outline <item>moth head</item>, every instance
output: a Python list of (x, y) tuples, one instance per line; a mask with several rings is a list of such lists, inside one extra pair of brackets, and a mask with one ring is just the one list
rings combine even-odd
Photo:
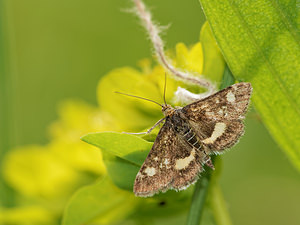
[(162, 105), (162, 111), (164, 115), (165, 116), (169, 116), (173, 114), (174, 112), (174, 108), (171, 106), (167, 104), (163, 104), (165, 105)]

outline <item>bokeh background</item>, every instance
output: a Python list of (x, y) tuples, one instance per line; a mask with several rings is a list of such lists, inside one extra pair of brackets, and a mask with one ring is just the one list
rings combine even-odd
[[(1, 109), (2, 113), (1, 124), (1, 157), (12, 148), (32, 144), (44, 144), (48, 142), (47, 131), (49, 124), (57, 118), (57, 109), (60, 102), (66, 99), (81, 99), (96, 106), (96, 88), (100, 78), (114, 68), (125, 66), (137, 67), (137, 63), (140, 59), (152, 57), (152, 48), (143, 29), (134, 15), (124, 12), (131, 7), (131, 1), (117, 0), (71, 0), (44, 0), (0, 0), (1, 37), (0, 41), (1, 69)], [(279, 225), (284, 224), (295, 225), (300, 223), (300, 197), (299, 193), (300, 187), (299, 173), (293, 168), (286, 156), (272, 139), (256, 114), (253, 106), (246, 122), (246, 133), (237, 146), (223, 156), (223, 169), (221, 177), (221, 185), (233, 223), (246, 225), (250, 224)], [(184, 42), (187, 46), (196, 43), (199, 39), (200, 28), (205, 21), (205, 17), (197, 0), (182, 1), (178, 0), (149, 0), (145, 3), (150, 6), (155, 20), (164, 25), (171, 25), (163, 34), (163, 38), (166, 42), (166, 48), (173, 48), (177, 42)], [(2, 197), (9, 192), (1, 192)]]

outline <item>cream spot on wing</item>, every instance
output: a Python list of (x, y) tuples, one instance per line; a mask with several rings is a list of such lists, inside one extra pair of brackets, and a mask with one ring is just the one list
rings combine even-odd
[(158, 161), (158, 157), (157, 156), (153, 159), (156, 161)]
[(235, 100), (235, 96), (231, 91), (227, 93), (226, 97), (228, 102), (234, 102)]
[(219, 103), (219, 99), (215, 99), (217, 100), (214, 102)]
[(149, 176), (152, 176), (156, 174), (155, 168), (153, 167), (147, 167), (144, 172)]
[(222, 109), (221, 108), (218, 112), (219, 115), (223, 115), (223, 113), (224, 113)]
[(224, 123), (216, 123), (213, 133), (212, 133), (211, 137), (204, 139), (202, 142), (206, 144), (210, 144), (212, 143), (225, 132), (226, 128), (226, 124)]
[(188, 157), (181, 159), (176, 160), (175, 169), (180, 170), (186, 168), (190, 163), (192, 161), (195, 159), (195, 149), (192, 149), (191, 153)]

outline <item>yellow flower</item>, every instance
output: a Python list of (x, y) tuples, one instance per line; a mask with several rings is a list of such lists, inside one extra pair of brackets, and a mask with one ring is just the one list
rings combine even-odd
[[(113, 122), (111, 116), (88, 104), (81, 101), (67, 101), (61, 104), (59, 112), (60, 119), (50, 126), (51, 142), (44, 146), (31, 146), (23, 147), (12, 150), (5, 156), (2, 168), (5, 181), (20, 194), (32, 202), (39, 201), (38, 207), (42, 210), (48, 211), (50, 220), (54, 220), (54, 217), (61, 216), (62, 212), (67, 200), (71, 197), (72, 193), (81, 186), (89, 183), (100, 176), (106, 174), (106, 170), (102, 159), (102, 155), (100, 150), (81, 141), (80, 137), (86, 133), (106, 130), (110, 128), (117, 130), (118, 128)], [(35, 206), (31, 204), (28, 205), (28, 201), (22, 199), (20, 203), (25, 204), (28, 208), (12, 210), (7, 213), (3, 220), (10, 220), (10, 215), (15, 215), (16, 219), (20, 215), (26, 217), (28, 212), (28, 218), (33, 218), (30, 224), (34, 224), (34, 212)], [(37, 210), (37, 217), (39, 218), (39, 210)]]
[(203, 74), (203, 54), (202, 45), (199, 41), (198, 43), (192, 46), (190, 50), (182, 43), (178, 43), (176, 46), (176, 66), (179, 68), (189, 71), (193, 72), (197, 72), (199, 74)]
[(20, 207), (4, 209), (0, 209), (0, 224), (10, 224), (17, 225), (34, 224), (38, 224), (51, 225), (55, 224), (52, 213), (45, 209), (39, 206), (32, 206), (28, 207)]
[(50, 144), (52, 152), (66, 163), (78, 170), (83, 171), (92, 172), (100, 175), (105, 173), (105, 167), (102, 160), (102, 155), (100, 150), (94, 147), (85, 144), (80, 139), (83, 135), (92, 132), (97, 132), (109, 130), (110, 129), (116, 131), (120, 129), (109, 114), (99, 110), (100, 109), (81, 101), (72, 101), (66, 101), (62, 103), (59, 109), (60, 120), (57, 121), (50, 126), (50, 133), (53, 140)]
[(78, 176), (75, 171), (58, 158), (49, 150), (49, 147), (35, 146), (29, 146), (16, 149), (12, 151), (6, 156), (3, 167), (3, 170), (6, 181), (14, 188), (21, 193), (27, 196), (34, 196), (40, 198), (46, 198), (46, 199), (59, 197), (70, 191), (70, 186), (73, 186)]
[(109, 129), (118, 130), (118, 124), (116, 124), (111, 116), (107, 113), (100, 111), (99, 108), (86, 103), (86, 102), (78, 100), (69, 100), (61, 103), (59, 106), (58, 115), (59, 113), (59, 120), (51, 124), (49, 131), (52, 139), (62, 139), (65, 141), (74, 142), (78, 142), (81, 136), (85, 135), (86, 133), (104, 131)]

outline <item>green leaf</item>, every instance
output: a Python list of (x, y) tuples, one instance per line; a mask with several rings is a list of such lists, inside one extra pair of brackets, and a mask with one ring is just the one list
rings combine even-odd
[(219, 82), (220, 82), (223, 76), (224, 69), (225, 65), (224, 59), (218, 47), (211, 31), (208, 24), (206, 23), (202, 26), (200, 34), (200, 42), (202, 43), (203, 49), (203, 56), (204, 60), (203, 70), (203, 74), (207, 77), (214, 81)]
[(220, 87), (220, 91), (221, 90), (233, 84), (234, 84), (235, 79), (232, 74), (230, 70), (227, 65), (226, 63), (225, 67), (222, 80)]
[(103, 154), (104, 158), (104, 162), (107, 168), (107, 171), (110, 178), (111, 178), (115, 185), (122, 189), (127, 190), (132, 192), (133, 190), (133, 186), (135, 178), (140, 168), (140, 165), (134, 164), (121, 158), (114, 156), (110, 154)]
[(65, 209), (62, 225), (76, 225), (85, 224), (94, 220), (101, 221), (103, 223), (111, 223), (120, 220), (131, 212), (135, 208), (136, 204), (135, 205), (136, 200), (133, 194), (121, 190), (116, 187), (111, 183), (107, 177), (101, 179), (96, 183), (82, 188), (75, 193), (70, 200)]
[(110, 132), (101, 132), (97, 133), (93, 133), (85, 135), (82, 139), (84, 141), (95, 146), (108, 153), (121, 158), (129, 162), (138, 166), (141, 166), (149, 152), (151, 148), (153, 143), (145, 141), (145, 140), (139, 137), (132, 135), (122, 133)]
[[(188, 190), (177, 192), (173, 190), (170, 190), (165, 193), (160, 194), (150, 198), (143, 198), (140, 205), (138, 207), (132, 217), (135, 221), (139, 221), (135, 224), (183, 224), (186, 219), (186, 214), (189, 207), (191, 195), (193, 189), (189, 188)], [(180, 222), (180, 217), (182, 217)]]
[(107, 168), (109, 176), (112, 180), (119, 188), (131, 191), (133, 190), (133, 185), (135, 177), (148, 154), (151, 148), (153, 143), (148, 142), (141, 138), (133, 135), (117, 133), (113, 132), (104, 132), (100, 133), (91, 133), (81, 138), (88, 143), (100, 148), (103, 152), (104, 158), (104, 162)]
[(297, 168), (300, 170), (300, 68), (300, 31), (299, 27), (300, 15), (300, 7), (296, 5), (298, 1), (278, 0), (265, 0), (255, 1), (247, 0), (243, 1), (231, 0), (224, 1), (220, 0), (200, 0), (204, 11), (212, 29), (214, 35), (221, 49), (229, 67), (236, 79), (251, 82), (253, 86), (253, 95), (252, 100), (260, 114), (264, 123), (274, 138), (286, 153)]

